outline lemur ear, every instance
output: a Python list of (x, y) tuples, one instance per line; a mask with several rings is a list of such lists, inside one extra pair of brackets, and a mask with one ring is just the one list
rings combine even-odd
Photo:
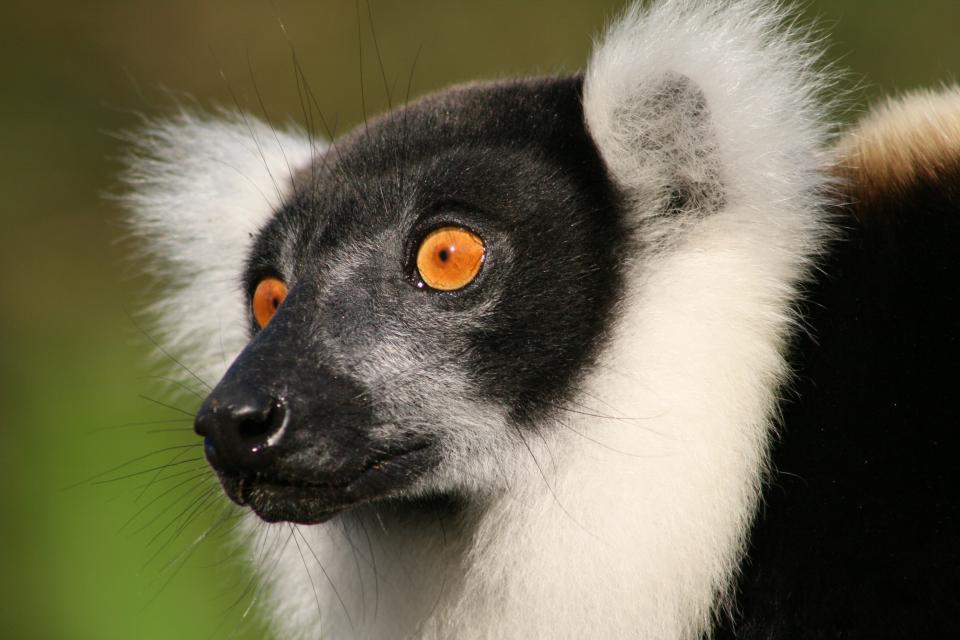
[(591, 130), (595, 131), (608, 165), (622, 186), (635, 197), (645, 197), (652, 208), (672, 213), (716, 210), (722, 202), (723, 190), (716, 138), (706, 97), (692, 79), (671, 70), (665, 70), (661, 75), (648, 78), (628, 94), (620, 96), (618, 105), (591, 121)]
[(231, 112), (202, 117), (184, 110), (173, 117), (146, 121), (143, 127), (124, 136), (130, 146), (124, 180), (127, 188), (121, 199), (130, 213), (129, 225), (150, 260), (147, 269), (163, 289), (156, 297), (161, 300), (150, 311), (157, 324), (153, 328), (165, 349), (180, 355), (187, 365), (211, 382), (217, 380), (228, 362), (246, 343), (247, 309), (240, 281), (252, 238), (293, 189), (296, 172), (309, 167), (314, 147), (305, 133), (277, 131), (253, 117)]
[(823, 81), (812, 69), (816, 59), (803, 38), (783, 28), (785, 14), (776, 4), (759, 0), (664, 0), (649, 8), (636, 4), (617, 20), (597, 44), (585, 74), (584, 105), (586, 123), (610, 171), (642, 217), (677, 213), (709, 213), (764, 193), (774, 196), (781, 180), (789, 181), (788, 192), (799, 186), (791, 181), (820, 171), (811, 146), (824, 138), (816, 95)]

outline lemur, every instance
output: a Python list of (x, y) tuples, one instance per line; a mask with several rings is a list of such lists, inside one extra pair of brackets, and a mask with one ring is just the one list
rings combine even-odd
[(957, 465), (960, 260), (960, 89), (948, 88), (889, 101), (835, 139), (818, 45), (791, 25), (790, 12), (766, 0), (664, 0), (630, 8), (605, 32), (582, 73), (465, 84), (428, 95), (325, 143), (299, 130), (277, 131), (248, 115), (184, 112), (151, 123), (135, 137), (127, 177), (133, 225), (170, 285), (158, 307), (165, 342), (218, 382), (195, 416), (195, 430), (226, 494), (276, 543), (276, 555), (255, 570), (269, 590), (264, 606), (278, 638), (944, 638), (960, 618), (960, 486)]

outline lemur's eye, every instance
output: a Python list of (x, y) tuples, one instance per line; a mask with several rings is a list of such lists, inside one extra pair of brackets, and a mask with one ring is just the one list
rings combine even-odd
[(253, 295), (252, 308), (256, 322), (261, 329), (269, 323), (284, 300), (287, 294), (287, 287), (282, 281), (274, 277), (266, 277), (259, 282)]
[(457, 227), (442, 227), (431, 232), (422, 241), (418, 249), (416, 261), (418, 270), (423, 283), (430, 288), (443, 291), (453, 291), (463, 288), (475, 278), (484, 260), (485, 254), (485, 246), (481, 238), (468, 230)]

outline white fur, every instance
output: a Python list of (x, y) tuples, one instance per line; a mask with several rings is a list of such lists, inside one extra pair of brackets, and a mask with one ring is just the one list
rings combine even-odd
[[(629, 296), (610, 352), (582, 399), (591, 412), (620, 415), (623, 420), (586, 419), (581, 429), (611, 448), (644, 456), (633, 460), (608, 448), (581, 444), (566, 466), (570, 493), (559, 497), (610, 546), (592, 545), (594, 552), (539, 578), (539, 595), (565, 581), (588, 582), (582, 593), (595, 595), (596, 620), (609, 620), (606, 637), (695, 638), (710, 628), (711, 616), (728, 604), (729, 589), (758, 500), (779, 390), (788, 373), (783, 353), (792, 318), (797, 285), (805, 276), (827, 233), (818, 195), (826, 185), (819, 153), (827, 134), (816, 98), (822, 82), (810, 69), (815, 60), (801, 38), (781, 30), (782, 12), (768, 2), (666, 1), (648, 10), (635, 6), (609, 31), (587, 70), (584, 104), (589, 127), (609, 167), (632, 198), (641, 233), (655, 241), (672, 240), (633, 267)], [(680, 164), (672, 169), (695, 179), (708, 178), (714, 153), (724, 194), (720, 210), (703, 217), (664, 213), (662, 198), (671, 178), (669, 159)], [(688, 77), (705, 97), (713, 138), (671, 134), (690, 110), (681, 105), (651, 113), (648, 94), (665, 75)], [(562, 605), (550, 614), (573, 626), (577, 614)], [(674, 147), (648, 150), (649, 140), (672, 140)]]
[(213, 384), (222, 375), (227, 364), (239, 353), (247, 339), (247, 313), (241, 289), (241, 273), (254, 235), (292, 191), (295, 172), (309, 166), (315, 146), (299, 131), (277, 131), (255, 118), (227, 111), (214, 119), (183, 111), (169, 119), (148, 121), (143, 129), (125, 137), (132, 145), (125, 181), (131, 190), (122, 198), (132, 214), (131, 226), (152, 259), (152, 270), (161, 288), (151, 314), (159, 320), (157, 342), (196, 371), (198, 375)]
[[(827, 135), (814, 97), (821, 84), (805, 41), (780, 29), (782, 11), (765, 1), (666, 0), (649, 9), (634, 7), (611, 29), (593, 54), (586, 76), (584, 104), (588, 125), (613, 175), (629, 196), (643, 251), (630, 264), (627, 295), (618, 311), (609, 347), (569, 411), (539, 437), (516, 434), (495, 410), (466, 401), (451, 407), (483, 441), (501, 440), (491, 451), (448, 459), (445, 472), (468, 494), (468, 506), (457, 522), (443, 522), (406, 503), (357, 510), (318, 527), (256, 525), (257, 560), (281, 638), (587, 638), (694, 639), (710, 629), (712, 617), (729, 604), (729, 590), (758, 501), (779, 391), (789, 374), (783, 356), (798, 288), (827, 234), (818, 194), (826, 186), (818, 153)], [(230, 331), (230, 357), (244, 317), (233, 283), (248, 245), (247, 233), (261, 223), (277, 200), (248, 134), (236, 121), (222, 126), (190, 120), (156, 130), (144, 147), (153, 159), (136, 165), (147, 189), (132, 196), (144, 234), (156, 238), (155, 253), (172, 257), (179, 281), (169, 333), (215, 365), (221, 359), (215, 336)], [(704, 94), (710, 130), (684, 130), (685, 104), (667, 112), (645, 93), (664, 79), (683, 76)], [(719, 180), (724, 194), (705, 215), (669, 215), (664, 209), (671, 177), (678, 174), (692, 180)], [(309, 144), (285, 137), (283, 147), (304, 167)], [(286, 176), (281, 157), (270, 153), (271, 174)], [(651, 148), (649, 141), (669, 140), (672, 146)]]

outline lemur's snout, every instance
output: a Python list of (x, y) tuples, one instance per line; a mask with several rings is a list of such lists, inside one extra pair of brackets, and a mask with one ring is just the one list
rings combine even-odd
[(287, 423), (289, 409), (285, 401), (259, 390), (232, 387), (225, 389), (217, 389), (207, 399), (195, 418), (195, 432), (205, 438), (204, 446), (206, 455), (211, 464), (219, 470), (234, 473), (245, 474), (261, 470), (273, 462), (275, 446), (279, 441)]

